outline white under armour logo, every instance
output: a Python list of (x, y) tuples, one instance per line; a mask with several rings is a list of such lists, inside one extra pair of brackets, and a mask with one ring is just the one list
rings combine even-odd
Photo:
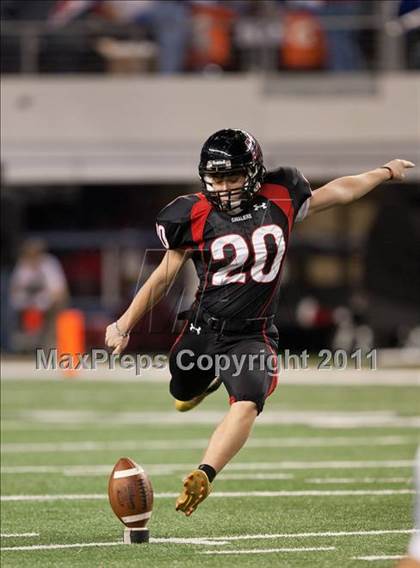
[(258, 211), (256, 210), (263, 208), (261, 209), (266, 209), (267, 207), (267, 203), (264, 202), (259, 205), (255, 204), (254, 203), (254, 207), (253, 205), (255, 211)]
[(194, 331), (198, 334), (202, 333), (201, 332), (201, 326), (199, 327), (195, 327), (193, 323), (191, 323), (190, 326), (190, 331)]

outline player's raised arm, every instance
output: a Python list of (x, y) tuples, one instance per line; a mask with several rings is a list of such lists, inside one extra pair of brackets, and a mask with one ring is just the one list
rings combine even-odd
[(112, 354), (119, 354), (123, 352), (129, 341), (129, 332), (143, 316), (146, 313), (160, 300), (172, 284), (185, 262), (190, 257), (186, 251), (179, 249), (167, 251), (162, 261), (138, 292), (130, 305), (123, 315), (115, 322), (109, 325), (106, 330), (105, 342), (107, 346), (114, 349)]
[(414, 167), (413, 163), (409, 161), (401, 159), (394, 159), (387, 163), (383, 166), (361, 174), (342, 177), (334, 180), (314, 191), (310, 200), (308, 215), (316, 213), (337, 205), (344, 205), (352, 202), (360, 198), (382, 183), (391, 179), (402, 181), (405, 177), (405, 169)]

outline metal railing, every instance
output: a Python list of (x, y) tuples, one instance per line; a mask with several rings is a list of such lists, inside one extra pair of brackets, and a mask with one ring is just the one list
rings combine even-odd
[[(39, 56), (41, 52), (43, 39), (54, 38), (66, 40), (73, 38), (75, 47), (80, 39), (87, 41), (107, 37), (122, 38), (133, 41), (144, 41), (148, 35), (146, 27), (132, 23), (113, 23), (98, 19), (88, 18), (82, 21), (75, 21), (58, 28), (47, 22), (2, 20), (1, 25), (1, 34), (4, 39), (16, 38), (19, 54), (19, 73), (39, 73)], [(390, 33), (390, 28), (387, 24), (391, 18), (386, 2), (377, 2), (375, 14), (352, 16), (318, 16), (324, 30), (360, 31), (371, 32), (375, 55), (374, 70), (394, 70), (404, 68), (404, 56), (405, 42), (403, 34)], [(277, 12), (277, 17), (238, 18), (234, 26), (233, 40), (236, 47), (246, 53), (238, 58), (241, 64), (250, 70), (271, 71), (275, 70), (275, 59), (272, 54), (273, 48), (280, 45), (282, 36), (281, 17)]]

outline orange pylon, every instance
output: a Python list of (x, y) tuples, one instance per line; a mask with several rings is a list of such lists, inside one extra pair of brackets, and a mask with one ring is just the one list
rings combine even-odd
[(61, 369), (67, 377), (74, 376), (79, 372), (75, 368), (79, 360), (78, 355), (85, 353), (85, 318), (82, 311), (75, 309), (62, 310), (57, 317), (56, 324), (57, 352), (59, 362), (68, 358), (68, 368)]

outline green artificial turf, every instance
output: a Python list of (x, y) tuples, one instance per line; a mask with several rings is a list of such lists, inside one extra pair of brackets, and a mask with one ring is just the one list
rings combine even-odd
[[(2, 384), (2, 496), (76, 496), (72, 499), (3, 501), (1, 509), (1, 534), (35, 533), (40, 536), (2, 537), (2, 547), (15, 549), (2, 551), (2, 567), (81, 566), (104, 567), (143, 566), (148, 568), (175, 567), (249, 567), (344, 568), (356, 566), (394, 567), (396, 560), (363, 561), (355, 557), (372, 555), (397, 556), (406, 553), (409, 533), (348, 535), (354, 532), (412, 529), (412, 465), (419, 432), (413, 427), (397, 425), (346, 428), (309, 425), (298, 421), (285, 424), (257, 422), (250, 442), (215, 481), (213, 493), (189, 519), (175, 512), (173, 495), (181, 491), (183, 475), (197, 465), (214, 425), (201, 419), (210, 412), (209, 422), (227, 408), (227, 396), (220, 390), (195, 410), (197, 420), (175, 412), (164, 382), (92, 382), (61, 378), (55, 381), (11, 380)], [(404, 417), (418, 415), (419, 389), (413, 386), (332, 386), (280, 385), (265, 407), (273, 417), (287, 412), (352, 413), (389, 413)], [(127, 455), (148, 469), (157, 499), (149, 526), (152, 539), (200, 539), (204, 542), (153, 542), (149, 544), (20, 550), (24, 546), (122, 542), (123, 526), (112, 513), (106, 497), (108, 476), (115, 461)], [(257, 496), (249, 493), (264, 491), (320, 491), (318, 495)], [(387, 495), (336, 495), (332, 491), (391, 490)], [(335, 547), (331, 550), (262, 552), (269, 549), (293, 549)], [(99, 495), (97, 499), (80, 499), (76, 495)], [(311, 535), (307, 533), (344, 533), (340, 535)], [(168, 424), (162, 420), (163, 415), (172, 417)], [(349, 462), (361, 462), (358, 467), (350, 467)], [(236, 550), (249, 553), (220, 554)], [(387, 467), (373, 462), (391, 462)], [(239, 491), (243, 496), (228, 496)]]

